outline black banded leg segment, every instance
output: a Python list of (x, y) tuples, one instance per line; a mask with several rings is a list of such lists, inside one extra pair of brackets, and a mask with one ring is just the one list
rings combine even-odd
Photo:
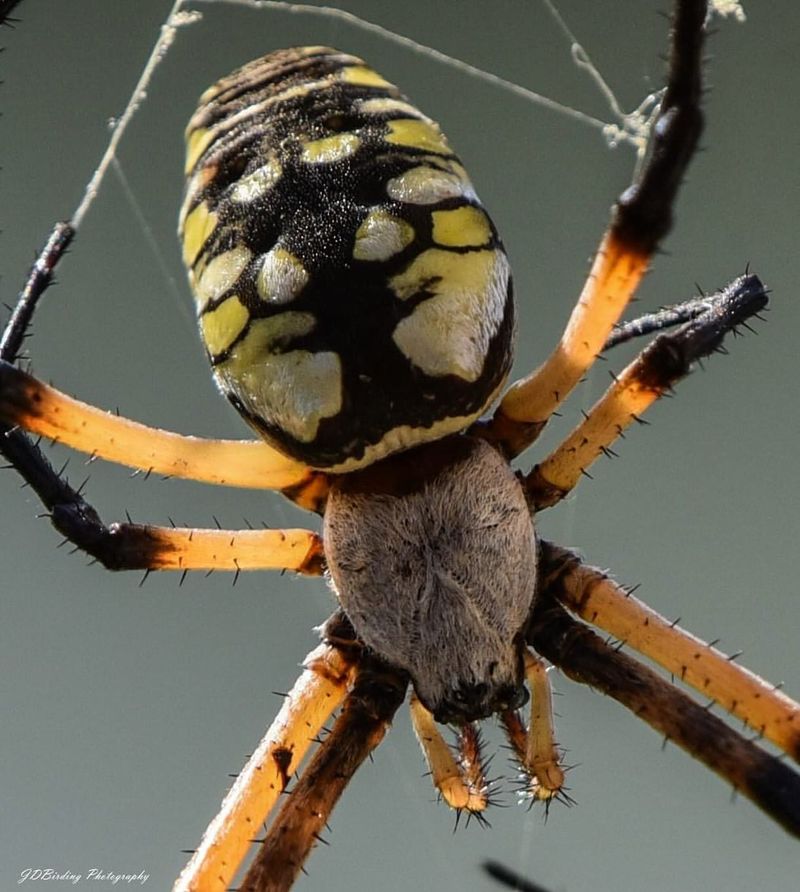
[(85, 517), (77, 519), (70, 513), (68, 522), (59, 510), (52, 515), (54, 525), (72, 541), (107, 568), (113, 570), (220, 570), (238, 573), (243, 571), (268, 569), (291, 570), (307, 575), (321, 575), (324, 571), (324, 554), (320, 537), (312, 531), (301, 529), (232, 530), (165, 527), (124, 523), (107, 526), (87, 522)]
[[(769, 754), (652, 670), (603, 640), (589, 628), (571, 617), (558, 601), (567, 600), (565, 580), (576, 573), (581, 575), (579, 559), (572, 553), (543, 542), (541, 569), (542, 586), (528, 631), (528, 641), (536, 650), (570, 678), (615, 699), (656, 730), (730, 783), (790, 833), (800, 838), (800, 776), (781, 760)], [(751, 675), (728, 661), (729, 666), (750, 680)], [(582, 568), (598, 576), (603, 575), (592, 568)], [(761, 681), (765, 692), (775, 690)]]
[(62, 256), (67, 250), (75, 235), (75, 231), (70, 223), (60, 222), (55, 224), (45, 245), (34, 262), (25, 284), (19, 294), (16, 305), (0, 339), (0, 358), (10, 363), (15, 362), (20, 352), (38, 302), (46, 290), (53, 282), (55, 269)]
[[(75, 231), (69, 223), (56, 223), (47, 242), (34, 262), (25, 284), (19, 294), (16, 305), (0, 339), (0, 363), (13, 363), (17, 360), (38, 302), (42, 295), (52, 282), (55, 268), (74, 237)], [(51, 509), (55, 503), (77, 500), (84, 501), (57, 474), (38, 448), (20, 431), (16, 429), (16, 422), (0, 420), (0, 451), (34, 489), (46, 507)]]
[[(16, 305), (0, 339), (0, 363), (14, 363), (20, 352), (38, 301), (52, 281), (56, 265), (74, 237), (74, 229), (67, 223), (56, 223), (46, 244), (34, 262), (25, 284), (19, 294)], [(0, 452), (36, 492), (46, 508), (51, 509), (57, 504), (74, 504), (78, 509), (94, 515), (93, 510), (67, 482), (61, 479), (36, 445), (16, 427), (16, 423), (0, 420)]]
[(603, 396), (589, 411), (580, 425), (525, 478), (525, 487), (536, 510), (550, 507), (562, 499), (572, 490), (586, 470), (601, 454), (607, 454), (611, 444), (659, 398), (690, 372), (694, 363), (720, 349), (724, 336), (763, 310), (768, 301), (766, 290), (756, 275), (748, 274), (735, 280), (725, 288), (705, 299), (706, 309), (674, 332), (659, 334), (615, 380)]
[[(674, 305), (665, 306), (658, 310), (618, 324), (609, 336), (603, 348), (604, 352), (634, 339), (659, 333), (665, 330), (691, 321), (713, 310), (720, 297), (720, 292), (710, 294), (703, 294)], [(723, 291), (730, 291), (744, 276), (727, 286)], [(764, 320), (758, 314), (754, 314), (757, 319)]]
[(678, 189), (694, 152), (702, 129), (701, 96), (702, 51), (707, 4), (698, 0), (677, 0), (673, 22), (667, 85), (650, 138), (649, 154), (635, 182), (619, 198), (582, 293), (557, 348), (538, 370), (511, 386), (491, 421), (477, 427), (481, 434), (499, 445), (508, 457), (516, 456), (536, 439), (551, 416), (596, 359), (646, 271), (651, 257), (672, 225), (672, 207)]
[(271, 825), (258, 853), (239, 888), (240, 892), (287, 892), (295, 881), (311, 849), (320, 838), (329, 817), (341, 794), (358, 768), (383, 739), (397, 710), (404, 699), (409, 680), (402, 674), (368, 655), (364, 655), (357, 668), (354, 682), (331, 732), (322, 742)]

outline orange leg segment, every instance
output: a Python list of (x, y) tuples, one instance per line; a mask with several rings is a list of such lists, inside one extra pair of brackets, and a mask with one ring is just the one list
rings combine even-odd
[(707, 8), (703, 0), (692, 0), (677, 6), (671, 33), (670, 61), (667, 84), (649, 140), (647, 158), (633, 184), (619, 198), (612, 213), (610, 224), (597, 252), (590, 274), (557, 348), (538, 370), (512, 385), (490, 422), (475, 426), (482, 435), (498, 444), (509, 458), (517, 455), (535, 440), (551, 416), (596, 359), (646, 271), (651, 258), (672, 225), (672, 205), (702, 131), (701, 94), (702, 53)]
[(602, 639), (587, 626), (571, 617), (556, 600), (560, 582), (559, 558), (551, 566), (549, 558), (557, 556), (555, 551), (544, 557), (544, 569), (553, 571), (539, 595), (528, 637), (529, 642), (568, 677), (615, 699), (639, 718), (720, 776), (796, 837), (800, 839), (800, 775), (779, 758), (768, 753), (754, 741), (746, 739), (723, 720), (651, 669)]
[(116, 569), (187, 570), (221, 570), (234, 572), (265, 569), (286, 569), (309, 575), (319, 575), (323, 572), (324, 558), (321, 539), (316, 533), (303, 529), (257, 530), (226, 530), (162, 527), (149, 525), (113, 524), (109, 527), (110, 539), (109, 549), (113, 549), (116, 561), (128, 561)]
[(561, 340), (554, 351), (537, 371), (513, 384), (504, 397), (491, 425), (512, 455), (516, 455), (527, 446), (595, 361), (615, 324), (619, 319), (647, 269), (650, 255), (633, 250), (627, 246), (611, 231), (606, 236), (598, 252), (583, 291), (571, 315)]
[(526, 477), (525, 484), (536, 510), (552, 506), (573, 489), (588, 466), (620, 436), (626, 428), (691, 370), (693, 363), (719, 348), (724, 336), (763, 309), (768, 300), (765, 288), (756, 275), (748, 274), (737, 279), (720, 291), (707, 297), (707, 310), (674, 332), (660, 335), (626, 368), (589, 412), (582, 423), (546, 458)]
[(553, 595), (571, 611), (654, 661), (679, 679), (745, 722), (751, 728), (800, 762), (800, 705), (755, 674), (735, 663), (721, 651), (669, 621), (611, 580), (603, 571), (583, 564), (578, 556), (566, 549), (547, 543), (543, 546), (558, 567), (556, 585), (552, 586)]
[(340, 650), (323, 643), (308, 655), (304, 663), (305, 669), (285, 701), (278, 715), (225, 798), (218, 814), (206, 831), (199, 847), (175, 883), (172, 892), (225, 892), (230, 889), (235, 875), (266, 818), (330, 715), (344, 700), (355, 671), (355, 663)]
[(512, 749), (526, 778), (525, 788), (520, 792), (527, 797), (547, 802), (557, 797), (570, 801), (563, 792), (564, 774), (556, 741), (552, 702), (552, 692), (545, 663), (527, 650), (525, 654), (525, 673), (531, 695), (531, 707), (530, 722), (527, 728), (516, 710), (501, 714), (501, 722)]
[(273, 821), (256, 857), (239, 887), (242, 892), (289, 892), (312, 848), (320, 839), (334, 806), (356, 770), (379, 744), (387, 732), (394, 714), (403, 701), (408, 682), (406, 677), (365, 654), (360, 660), (350, 689), (332, 729), (317, 749)]
[(286, 456), (262, 441), (215, 440), (188, 436), (149, 427), (94, 407), (68, 396), (8, 363), (0, 361), (0, 422), (62, 443), (92, 456), (150, 472), (227, 486), (288, 490), (302, 488), (321, 475), (299, 462)]
[(474, 726), (465, 724), (458, 743), (461, 757), (458, 761), (439, 730), (431, 712), (421, 703), (416, 694), (412, 694), (409, 707), (414, 730), (429, 768), (434, 786), (448, 806), (458, 811), (465, 810), (471, 813), (479, 813), (488, 806), (488, 790), (482, 769), (479, 742)]

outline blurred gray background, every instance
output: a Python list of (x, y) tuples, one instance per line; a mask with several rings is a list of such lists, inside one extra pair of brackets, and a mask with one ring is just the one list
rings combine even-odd
[[(722, 23), (710, 44), (708, 129), (677, 208), (677, 224), (641, 293), (641, 311), (719, 286), (751, 265), (774, 291), (768, 321), (692, 377), (619, 447), (620, 459), (601, 462), (571, 500), (541, 519), (544, 531), (634, 584), (652, 606), (731, 651), (744, 650), (743, 663), (800, 696), (797, 650), (800, 614), (796, 574), (799, 480), (798, 284), (800, 8), (788, 0), (747, 4), (748, 24)], [(274, 575), (190, 577), (180, 590), (175, 575), (114, 576), (61, 549), (31, 495), (6, 471), (0, 477), (0, 749), (0, 889), (12, 889), (24, 867), (150, 873), (147, 889), (167, 889), (237, 771), (279, 706), (273, 691), (287, 691), (332, 604), (324, 583)], [(31, 348), (38, 373), (84, 399), (154, 425), (203, 435), (248, 436), (242, 424), (214, 390), (196, 334), (174, 231), (181, 189), (182, 130), (201, 90), (237, 65), (280, 46), (326, 42), (363, 56), (443, 124), (501, 230), (515, 268), (520, 322), (516, 372), (538, 365), (559, 336), (615, 197), (628, 182), (634, 158), (626, 149), (609, 150), (597, 132), (340, 21), (204, 4), (204, 20), (179, 34), (119, 152), (135, 210), (112, 171), (37, 320)], [(558, 677), (559, 738), (576, 768), (568, 777), (577, 807), (527, 811), (514, 805), (490, 813), (491, 831), (473, 825), (452, 834), (453, 816), (436, 803), (404, 710), (372, 763), (362, 768), (334, 815), (329, 846), (314, 852), (299, 889), (492, 889), (478, 863), (489, 856), (562, 892), (793, 889), (797, 883), (797, 844), (724, 784), (610, 701)], [(22, 3), (17, 30), (2, 33), (0, 255), (2, 298), (9, 303), (53, 220), (70, 214), (108, 139), (107, 120), (122, 110), (169, 6), (167, 0)], [(353, 1), (340, 6), (560, 101), (607, 118), (604, 103), (574, 64), (553, 20), (537, 2)], [(244, 518), (288, 527), (315, 523), (271, 493), (231, 492), (177, 481), (129, 480), (127, 470), (95, 464), (87, 492), (105, 517), (207, 525), (241, 526)], [(667, 3), (560, 1), (561, 11), (627, 108), (661, 82)], [(557, 428), (563, 434), (606, 385), (608, 365), (602, 364), (575, 396)], [(72, 458), (71, 480), (86, 476), (80, 458)], [(502, 750), (492, 769), (511, 776)]]

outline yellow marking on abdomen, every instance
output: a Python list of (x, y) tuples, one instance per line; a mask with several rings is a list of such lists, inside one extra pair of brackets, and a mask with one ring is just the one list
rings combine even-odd
[(184, 172), (188, 175), (192, 170), (203, 153), (212, 141), (215, 135), (213, 130), (209, 130), (204, 128), (200, 128), (192, 131), (186, 135), (186, 160)]
[(183, 242), (183, 259), (187, 268), (191, 268), (196, 261), (205, 243), (216, 227), (218, 222), (218, 214), (210, 210), (206, 202), (202, 202), (187, 215), (184, 222), (182, 238)]
[(339, 75), (340, 79), (346, 83), (361, 86), (389, 88), (396, 89), (393, 84), (387, 81), (376, 72), (367, 66), (349, 66), (342, 69)]
[(394, 200), (420, 205), (433, 204), (448, 198), (474, 197), (474, 192), (469, 181), (458, 176), (426, 165), (421, 165), (412, 168), (389, 180), (386, 187), (387, 195)]
[(505, 382), (505, 376), (480, 408), (470, 414), (462, 416), (449, 416), (441, 419), (426, 427), (406, 425), (401, 425), (387, 431), (377, 443), (366, 446), (364, 453), (360, 458), (350, 458), (324, 469), (330, 473), (347, 473), (369, 465), (396, 452), (439, 439), (468, 428), (496, 399)]
[(261, 299), (271, 304), (284, 304), (290, 302), (297, 296), (307, 283), (309, 279), (309, 275), (299, 259), (294, 254), (277, 245), (263, 256), (256, 281), (257, 291)]
[(429, 119), (410, 103), (397, 99), (386, 97), (375, 97), (373, 98), (360, 100), (356, 102), (356, 106), (359, 111), (368, 114), (383, 114), (397, 112), (428, 121)]
[(198, 306), (198, 310), (202, 310), (208, 303), (222, 296), (226, 291), (235, 286), (241, 274), (247, 266), (252, 256), (252, 252), (246, 247), (242, 245), (214, 257), (204, 268), (201, 275), (197, 277), (194, 287), (194, 294)]
[(291, 339), (310, 333), (315, 325), (315, 317), (310, 313), (287, 311), (267, 318), (253, 319), (246, 335), (232, 349), (229, 356), (221, 366), (230, 379), (244, 379), (250, 370), (259, 366), (265, 358), (284, 349)]
[(505, 255), (500, 251), (478, 251), (467, 254), (457, 254), (438, 249), (430, 249), (418, 257), (405, 272), (390, 280), (391, 287), (402, 300), (424, 292), (431, 295), (416, 306), (412, 313), (397, 324), (392, 337), (396, 345), (411, 362), (427, 374), (433, 376), (455, 375), (469, 382), (477, 380), (482, 373), (490, 341), (501, 325), (506, 306), (509, 269)]
[(450, 210), (434, 211), (432, 215), (433, 228), (432, 233), (433, 241), (440, 245), (451, 247), (479, 247), (487, 244), (492, 236), (492, 230), (487, 217), (481, 209), (468, 205)]
[(353, 154), (359, 148), (361, 141), (357, 135), (348, 132), (344, 132), (330, 137), (326, 137), (306, 143), (303, 147), (301, 155), (301, 160), (307, 163), (319, 164), (324, 163), (330, 163), (341, 160)]
[(178, 229), (179, 233), (183, 231), (187, 215), (191, 207), (201, 192), (218, 174), (218, 164), (206, 164), (193, 174), (187, 185), (184, 198), (179, 213), (179, 224)]
[(414, 240), (414, 228), (407, 222), (379, 208), (370, 211), (356, 232), (353, 254), (354, 259), (368, 261), (383, 261), (405, 249)]
[(385, 139), (388, 143), (416, 148), (435, 153), (450, 154), (452, 151), (448, 144), (446, 139), (435, 123), (417, 119), (399, 119), (387, 121), (387, 132)]
[(213, 357), (227, 350), (240, 335), (247, 325), (249, 320), (249, 312), (236, 295), (232, 295), (216, 308), (200, 316), (200, 326), (203, 339), (209, 352)]
[[(296, 350), (283, 354), (262, 356), (257, 363), (224, 363), (214, 371), (224, 388), (235, 393), (248, 411), (301, 442), (310, 443), (316, 438), (320, 420), (339, 414), (342, 406), (342, 378), (341, 365), (338, 355), (332, 352), (311, 353), (305, 350)], [(236, 374), (229, 374), (232, 368), (236, 369)]]
[(271, 160), (250, 174), (240, 179), (231, 191), (231, 199), (236, 202), (244, 203), (251, 202), (265, 194), (277, 183), (282, 173), (281, 165), (276, 158)]

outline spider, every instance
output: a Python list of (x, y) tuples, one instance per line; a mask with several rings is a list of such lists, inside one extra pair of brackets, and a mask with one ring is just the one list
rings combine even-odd
[[(420, 450), (414, 453), (409, 453), (413, 455), (415, 459), (421, 454), (424, 455), (429, 447), (420, 447)], [(13, 326), (9, 330), (13, 341), (13, 337), (21, 331), (20, 327), (14, 328)], [(490, 439), (498, 432), (496, 431), (481, 429), (481, 434), (487, 433), (490, 437)], [(445, 718), (450, 717), (443, 706), (439, 711), (440, 717)], [(476, 715), (479, 712), (483, 712), (484, 707), (470, 707)], [(503, 450), (508, 453), (512, 452), (516, 447), (505, 445)], [(316, 486), (320, 480), (320, 475), (314, 475), (313, 479)], [(402, 459), (387, 459), (387, 462), (400, 462), (402, 465)], [(430, 701), (430, 695), (426, 695), (426, 700), (427, 698), (431, 706), (435, 706), (435, 704)], [(367, 662), (362, 665), (364, 666), (363, 671), (365, 675), (367, 671)], [(15, 423), (20, 423), (20, 418), (13, 419)], [(393, 464), (387, 464), (389, 465), (384, 464), (383, 467), (387, 467), (391, 468)], [(338, 629), (339, 634), (341, 635), (343, 630), (340, 626)], [(357, 479), (357, 477), (350, 477), (346, 480), (353, 480)], [(499, 438), (502, 443), (506, 438), (502, 436)], [(368, 480), (370, 475), (366, 472), (363, 473), (366, 475)], [(307, 495), (302, 495), (301, 498), (307, 498)], [(418, 686), (420, 683), (419, 679), (416, 679)], [(472, 785), (480, 787), (480, 783)], [(285, 858), (283, 863), (289, 863)], [(474, 802), (470, 807), (475, 808)], [(328, 745), (328, 749), (330, 750), (332, 746)], [(337, 636), (332, 636), (335, 638), (339, 638), (338, 634)], [(452, 703), (449, 708), (453, 709)], [(329, 629), (329, 634), (332, 635), (332, 631), (331, 633)], [(60, 438), (66, 440), (63, 436)], [(547, 648), (539, 648), (545, 650)], [(333, 732), (336, 734), (336, 731)], [(461, 442), (459, 439), (459, 443)], [(362, 477), (365, 475), (361, 475)], [(424, 713), (423, 716), (424, 719)], [(419, 725), (419, 719), (418, 722)]]

